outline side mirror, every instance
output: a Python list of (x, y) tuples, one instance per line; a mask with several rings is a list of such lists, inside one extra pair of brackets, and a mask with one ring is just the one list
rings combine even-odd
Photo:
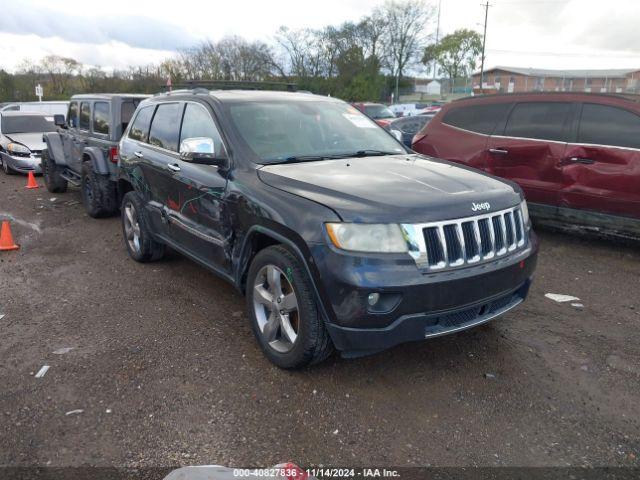
[(393, 129), (389, 132), (400, 142), (404, 141), (403, 140), (403, 135), (401, 131), (396, 129)]
[(222, 158), (216, 158), (216, 155), (214, 142), (211, 138), (203, 137), (196, 137), (192, 138), (187, 138), (181, 142), (179, 152), (181, 160), (192, 163), (198, 164), (224, 166), (226, 163), (226, 159)]
[(66, 125), (65, 116), (61, 114), (54, 114), (53, 119), (54, 119), (54, 123), (57, 127), (58, 126), (62, 127)]

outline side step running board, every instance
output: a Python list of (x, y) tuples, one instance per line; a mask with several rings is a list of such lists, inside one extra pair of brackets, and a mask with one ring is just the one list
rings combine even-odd
[(61, 174), (62, 177), (69, 182), (76, 186), (80, 186), (81, 184), (81, 177), (74, 172), (68, 169), (65, 169)]

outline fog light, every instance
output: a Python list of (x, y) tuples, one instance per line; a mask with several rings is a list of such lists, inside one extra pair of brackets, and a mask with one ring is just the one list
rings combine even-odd
[(378, 302), (380, 298), (380, 294), (378, 293), (370, 293), (368, 296), (367, 300), (369, 305), (371, 306), (375, 306)]

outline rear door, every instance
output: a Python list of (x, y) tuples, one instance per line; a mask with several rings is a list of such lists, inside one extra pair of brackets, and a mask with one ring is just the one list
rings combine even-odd
[(569, 102), (522, 102), (514, 105), (503, 125), (495, 130), (502, 133), (492, 135), (487, 146), (487, 170), (494, 175), (515, 181), (523, 188), (526, 197), (529, 202), (557, 206), (559, 202), (563, 179), (561, 162), (566, 148), (575, 106)]
[(583, 103), (581, 109), (575, 142), (569, 144), (564, 159), (563, 174), (565, 186), (562, 192), (562, 205), (571, 208), (587, 210), (609, 214), (640, 218), (640, 114), (621, 107), (590, 103)]
[[(222, 271), (229, 271), (230, 267), (224, 255), (225, 236), (223, 232), (222, 209), (224, 195), (226, 190), (227, 180), (220, 172), (217, 166), (195, 164), (176, 159), (170, 169), (170, 183), (168, 199), (169, 230), (172, 240), (206, 263)], [(225, 150), (219, 131), (208, 108), (201, 103), (187, 102), (185, 107), (181, 130), (180, 142), (190, 138), (209, 138), (213, 140), (216, 155), (223, 155)]]
[(459, 105), (452, 104), (444, 113), (435, 116), (418, 135), (421, 139), (414, 145), (415, 149), (421, 153), (460, 163), (483, 170), (487, 168), (486, 155), (487, 142), (496, 127), (503, 119), (511, 104), (510, 102), (499, 102), (495, 103), (468, 105), (463, 104)]

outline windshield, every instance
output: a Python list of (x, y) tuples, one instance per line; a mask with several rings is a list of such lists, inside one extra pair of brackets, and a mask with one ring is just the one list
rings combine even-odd
[(3, 116), (1, 122), (1, 129), (3, 134), (31, 133), (52, 132), (57, 130), (53, 121), (47, 120), (44, 116), (28, 115), (24, 116)]
[(228, 108), (233, 125), (246, 144), (263, 163), (277, 163), (281, 161), (304, 158), (312, 160), (342, 156), (365, 156), (363, 152), (376, 152), (380, 154), (396, 154), (407, 152), (395, 139), (355, 108), (345, 103), (322, 101), (288, 101), (270, 102), (257, 102), (233, 104)]
[(366, 115), (373, 119), (379, 119), (394, 118), (395, 114), (387, 107), (383, 105), (366, 105), (364, 108)]

